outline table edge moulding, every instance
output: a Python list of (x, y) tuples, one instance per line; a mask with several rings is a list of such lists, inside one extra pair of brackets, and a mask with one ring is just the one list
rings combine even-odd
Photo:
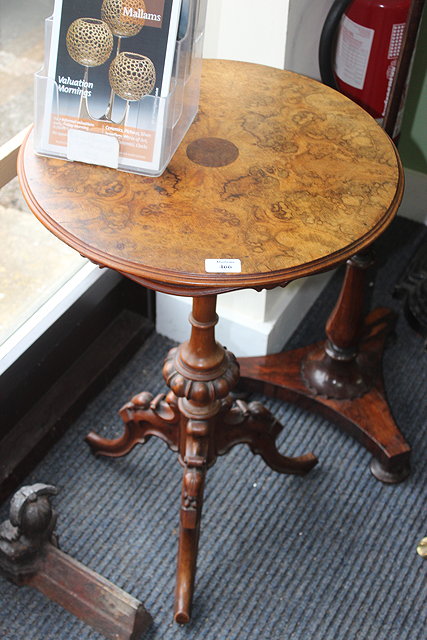
[[(174, 620), (181, 623), (190, 621), (206, 471), (217, 459), (242, 442), (277, 472), (304, 475), (318, 462), (312, 453), (294, 457), (281, 455), (275, 441), (283, 427), (260, 402), (251, 402), (240, 394), (256, 389), (321, 413), (358, 439), (374, 455), (371, 470), (382, 482), (398, 482), (408, 475), (410, 448), (397, 428), (388, 406), (381, 374), (381, 356), (392, 321), (389, 309), (374, 310), (365, 321), (363, 303), (368, 271), (372, 261), (370, 246), (392, 221), (403, 195), (403, 170), (394, 145), (373, 119), (347, 98), (314, 80), (289, 72), (247, 63), (204, 60), (199, 113), (162, 177), (143, 177), (94, 166), (35, 156), (30, 134), (21, 150), (17, 166), (22, 189), (31, 210), (54, 234), (94, 262), (112, 268), (146, 286), (162, 292), (193, 297), (190, 338), (167, 354), (162, 373), (169, 391), (155, 397), (147, 391), (137, 393), (120, 411), (125, 431), (112, 440), (92, 432), (86, 438), (95, 455), (120, 457), (152, 436), (160, 437), (177, 455), (184, 469), (180, 513), (180, 527)], [(347, 263), (342, 291), (326, 326), (326, 341), (290, 352), (238, 360), (215, 340), (217, 293), (247, 288), (261, 289), (282, 286), (296, 279)], [(205, 262), (209, 257), (238, 264), (235, 272), (206, 273)]]

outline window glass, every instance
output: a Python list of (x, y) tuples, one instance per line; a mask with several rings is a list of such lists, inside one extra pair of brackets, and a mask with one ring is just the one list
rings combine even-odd
[(2, 250), (0, 254), (0, 345), (4, 342), (80, 269), (86, 262), (79, 254), (52, 235), (29, 211), (21, 195), (17, 179), (14, 179), (0, 191), (0, 233)]
[(0, 145), (33, 121), (33, 74), (40, 69), (43, 63), (44, 51), (44, 19), (53, 13), (53, 0), (13, 0), (0, 0)]
[[(16, 178), (0, 190), (0, 303), (0, 345), (28, 319), (86, 263), (79, 255), (56, 238), (41, 225), (29, 211), (20, 193), (18, 182)], [(43, 64), (44, 50), (44, 19), (53, 13), (53, 0), (0, 0), (0, 147), (33, 121), (34, 92), (33, 77)]]

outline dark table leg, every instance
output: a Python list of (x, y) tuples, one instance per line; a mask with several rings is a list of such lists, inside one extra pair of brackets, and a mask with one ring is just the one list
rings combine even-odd
[(410, 447), (401, 434), (390, 411), (385, 394), (381, 370), (381, 362), (386, 338), (393, 325), (393, 315), (388, 309), (376, 309), (363, 322), (363, 305), (366, 283), (366, 273), (371, 261), (368, 255), (359, 255), (349, 260), (340, 296), (326, 324), (326, 341), (295, 350), (262, 357), (240, 359), (241, 376), (247, 388), (263, 392), (300, 405), (323, 415), (351, 434), (374, 455), (370, 469), (376, 478), (387, 483), (396, 483), (407, 477), (409, 470)]

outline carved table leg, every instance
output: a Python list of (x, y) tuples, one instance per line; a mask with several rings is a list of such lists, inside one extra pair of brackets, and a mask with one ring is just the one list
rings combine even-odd
[(155, 435), (166, 441), (170, 448), (179, 452), (179, 459), (184, 469), (180, 513), (180, 526), (175, 599), (175, 621), (186, 624), (190, 619), (195, 578), (205, 476), (207, 468), (215, 463), (216, 458), (240, 442), (249, 444), (253, 452), (260, 454), (268, 465), (281, 473), (306, 474), (318, 461), (312, 454), (295, 458), (284, 457), (276, 450), (275, 439), (283, 426), (259, 403), (247, 406), (241, 403), (234, 406), (230, 393), (239, 380), (239, 366), (235, 357), (215, 341), (215, 326), (218, 320), (215, 295), (194, 298), (190, 317), (191, 333), (189, 341), (170, 351), (163, 366), (163, 376), (170, 390), (169, 395), (155, 398), (145, 392), (136, 396), (120, 412), (125, 424), (125, 432), (121, 437), (112, 440), (104, 439), (92, 433), (86, 437), (95, 454), (121, 457), (137, 444), (145, 442), (148, 437)]
[(125, 424), (125, 429), (123, 435), (114, 439), (103, 438), (91, 431), (85, 438), (95, 455), (118, 457), (128, 454), (137, 444), (144, 444), (150, 436), (156, 436), (165, 441), (172, 450), (178, 451), (179, 425), (179, 413), (175, 398), (172, 393), (167, 396), (160, 394), (155, 397), (148, 392), (143, 392), (133, 397), (131, 401), (123, 406), (119, 413)]
[(395, 424), (386, 400), (381, 372), (381, 360), (386, 337), (392, 326), (392, 313), (386, 309), (377, 309), (363, 322), (363, 303), (366, 273), (371, 261), (369, 255), (358, 255), (348, 261), (343, 286), (337, 303), (326, 325), (327, 341), (284, 353), (256, 358), (241, 358), (240, 363), (242, 377), (249, 388), (268, 393), (318, 412), (335, 422), (363, 444), (374, 456), (370, 469), (375, 477), (383, 482), (394, 483), (403, 480), (409, 473), (410, 448)]
[(180, 525), (175, 602), (175, 620), (179, 623), (189, 623), (196, 568), (199, 536), (203, 502), (203, 494), (209, 447), (208, 434), (212, 427), (208, 420), (184, 420), (184, 428), (186, 432), (186, 447), (184, 459), (184, 471), (182, 487), (180, 517)]
[(253, 453), (260, 455), (269, 467), (279, 473), (304, 475), (312, 469), (317, 463), (317, 459), (312, 453), (297, 457), (290, 457), (282, 455), (278, 450), (275, 441), (283, 427), (271, 413), (261, 403), (256, 401), (248, 403), (239, 400), (227, 407), (219, 425), (216, 442), (218, 456), (226, 453), (234, 446), (238, 444), (247, 444)]

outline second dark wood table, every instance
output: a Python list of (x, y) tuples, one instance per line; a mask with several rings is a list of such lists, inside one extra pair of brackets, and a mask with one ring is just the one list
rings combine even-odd
[[(375, 312), (363, 330), (362, 304), (363, 282), (368, 264), (367, 249), (393, 219), (401, 200), (403, 188), (402, 169), (392, 143), (371, 117), (346, 98), (317, 82), (289, 72), (256, 65), (226, 61), (204, 61), (199, 115), (161, 178), (141, 177), (104, 168), (34, 156), (31, 136), (20, 151), (19, 174), (24, 195), (32, 211), (55, 235), (98, 264), (108, 266), (155, 290), (193, 297), (190, 339), (168, 354), (162, 370), (169, 392), (154, 398), (148, 391), (137, 394), (120, 412), (126, 426), (123, 435), (111, 441), (90, 433), (87, 440), (98, 455), (121, 456), (154, 434), (166, 442), (178, 455), (184, 469), (181, 505), (175, 619), (181, 623), (190, 619), (206, 469), (236, 444), (245, 443), (277, 472), (305, 474), (317, 463), (312, 453), (293, 459), (280, 454), (274, 442), (282, 427), (260, 403), (235, 402), (231, 394), (239, 379), (239, 362), (215, 340), (216, 294), (244, 288), (271, 288), (349, 262), (342, 294), (327, 326), (328, 342), (292, 354), (241, 360), (242, 374), (249, 386), (251, 377), (264, 390), (326, 412), (360, 439), (375, 455), (377, 476), (395, 482), (407, 473), (409, 448), (392, 419), (382, 389), (379, 365), (387, 312)], [(240, 260), (240, 272), (207, 273), (205, 259)]]

